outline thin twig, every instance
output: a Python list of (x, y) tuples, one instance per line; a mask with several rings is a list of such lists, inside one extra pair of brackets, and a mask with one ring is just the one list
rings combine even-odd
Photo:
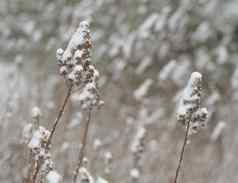
[[(65, 108), (66, 105), (70, 97), (72, 89), (72, 84), (68, 89), (67, 94), (61, 107), (57, 116), (55, 120), (49, 136), (48, 140), (46, 144), (46, 150), (49, 150), (49, 147), (50, 145), (54, 134), (57, 126), (64, 112)], [(35, 183), (36, 181), (37, 175), (41, 167), (41, 164), (39, 160), (37, 161), (36, 162), (36, 166), (34, 171), (33, 169), (32, 183)]]
[(52, 139), (56, 129), (57, 125), (59, 122), (62, 116), (65, 109), (65, 107), (70, 97), (72, 89), (72, 84), (68, 89), (67, 94), (65, 98), (62, 106), (57, 116), (57, 118), (56, 118), (51, 131), (49, 138), (46, 145), (46, 148), (48, 148), (51, 143)]
[(82, 146), (81, 146), (78, 158), (78, 162), (73, 175), (73, 183), (76, 183), (79, 170), (81, 168), (83, 159), (84, 157), (84, 153), (87, 142), (87, 138), (88, 134), (87, 136), (89, 129), (89, 127), (91, 119), (91, 113), (92, 109), (89, 109), (88, 114), (88, 116), (86, 124), (84, 131), (84, 133), (82, 139)]
[(175, 180), (174, 178), (174, 183), (177, 183), (178, 178), (181, 167), (183, 160), (185, 149), (185, 148), (187, 144), (189, 134), (190, 124), (191, 120), (189, 118), (188, 123), (186, 129), (185, 137), (184, 140), (182, 148), (180, 155), (179, 161), (176, 171)]

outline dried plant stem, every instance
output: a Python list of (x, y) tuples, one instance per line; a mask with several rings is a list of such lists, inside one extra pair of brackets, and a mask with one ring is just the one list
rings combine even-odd
[(186, 131), (183, 144), (182, 147), (182, 151), (181, 149), (178, 165), (176, 171), (174, 182), (175, 183), (177, 183), (179, 174), (183, 160), (185, 149), (186, 146), (188, 141), (189, 131), (190, 127), (191, 119), (189, 119), (186, 127)]
[(89, 128), (90, 123), (91, 119), (91, 115), (92, 109), (89, 109), (88, 113), (88, 117), (86, 123), (86, 124), (83, 135), (82, 140), (82, 144), (81, 142), (82, 146), (80, 147), (80, 151), (79, 153), (77, 165), (74, 172), (73, 177), (73, 183), (76, 183), (79, 170), (82, 165), (83, 160), (84, 156), (84, 153), (87, 142), (87, 139)]
[(49, 138), (46, 145), (46, 148), (48, 148), (51, 143), (52, 139), (56, 129), (57, 125), (59, 122), (62, 116), (65, 109), (65, 107), (70, 97), (72, 90), (72, 85), (70, 85), (68, 89), (67, 94), (64, 100), (63, 105), (62, 105), (58, 114), (56, 118), (51, 131), (50, 134)]
[(38, 161), (34, 161), (34, 165), (33, 174), (31, 179), (32, 181), (30, 182), (35, 183), (36, 181), (36, 180), (38, 173), (40, 169), (40, 162)]
[[(46, 149), (49, 150), (49, 147), (50, 145), (54, 134), (57, 126), (65, 110), (66, 105), (70, 97), (72, 90), (72, 85), (70, 85), (67, 92), (66, 96), (61, 107), (57, 116), (55, 120), (49, 136), (49, 138), (46, 144)], [(33, 183), (37, 182), (36, 181), (37, 176), (41, 166), (41, 163), (39, 159), (38, 161), (34, 162), (36, 163), (35, 167), (33, 171), (32, 180), (31, 178), (32, 182)]]

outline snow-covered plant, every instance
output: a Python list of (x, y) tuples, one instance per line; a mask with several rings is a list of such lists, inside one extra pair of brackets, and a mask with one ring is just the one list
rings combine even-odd
[[(41, 113), (40, 109), (38, 107), (34, 107), (32, 110), (32, 114), (33, 122), (25, 125), (24, 129), (23, 130), (23, 139), (27, 146), (30, 150), (31, 160), (30, 159), (31, 165), (30, 164), (29, 167), (28, 177), (26, 178), (28, 182), (32, 183), (46, 179), (48, 183), (60, 183), (61, 177), (57, 171), (55, 169), (53, 161), (51, 157), (51, 153), (49, 152), (50, 148), (47, 144), (50, 136), (50, 131), (48, 130), (44, 127), (39, 124)], [(37, 175), (39, 172), (40, 176), (39, 180), (37, 179)], [(57, 174), (57, 179), (53, 180), (52, 176), (55, 177)], [(53, 176), (54, 173), (55, 176)]]
[(91, 56), (90, 54), (92, 46), (92, 42), (90, 34), (89, 25), (90, 24), (86, 21), (81, 22), (81, 23), (69, 42), (68, 46), (65, 50), (61, 49), (61, 48), (57, 50), (56, 55), (59, 67), (60, 74), (64, 77), (69, 88), (75, 88), (81, 91), (74, 95), (77, 95), (76, 99), (80, 103), (82, 108), (85, 109), (91, 108), (95, 106), (99, 106), (102, 102), (99, 95), (97, 87), (97, 80), (99, 77), (99, 72), (91, 62)]
[(199, 72), (195, 72), (193, 73), (192, 73), (189, 81), (181, 96), (177, 111), (177, 120), (183, 124), (187, 126), (189, 125), (189, 134), (195, 133), (196, 132), (202, 127), (206, 126), (206, 120), (208, 116), (208, 112), (206, 108), (202, 107), (201, 106), (202, 83), (202, 76)]
[(195, 132), (200, 128), (205, 126), (208, 115), (208, 112), (206, 108), (202, 107), (201, 106), (202, 83), (202, 75), (198, 72), (193, 72), (190, 77), (189, 81), (187, 85), (182, 93), (179, 104), (177, 114), (177, 120), (186, 126), (186, 131), (184, 141), (180, 155), (178, 166), (176, 170), (176, 174), (175, 176), (174, 183), (177, 183), (181, 165), (183, 160), (184, 153), (186, 144), (188, 143), (188, 139), (189, 135)]
[[(19, 182), (18, 177), (22, 177), (22, 171), (16, 160), (24, 160), (25, 154), (18, 149), (11, 149), (13, 143), (18, 142), (17, 130), (28, 116), (26, 107), (36, 103), (44, 108), (44, 119), (52, 119), (64, 94), (61, 89), (65, 86), (51, 70), (53, 55), (52, 53), (63, 41), (66, 45), (57, 51), (57, 55), (59, 66), (59, 72), (70, 90), (65, 102), (70, 98), (73, 104), (68, 103), (69, 110), (60, 110), (59, 116), (55, 122), (43, 121), (50, 126), (55, 124), (53, 128), (47, 128), (38, 122), (36, 114), (32, 122), (24, 127), (24, 141), (27, 145), (40, 125), (51, 134), (50, 139), (55, 138), (59, 121), (61, 114), (65, 111), (65, 122), (72, 121), (67, 129), (57, 137), (57, 142), (62, 143), (66, 146), (59, 151), (57, 146), (62, 145), (56, 143), (53, 150), (58, 162), (58, 168), (68, 183), (72, 173), (72, 160), (77, 159), (69, 153), (75, 148), (74, 138), (80, 138), (75, 133), (79, 133), (78, 126), (80, 127), (80, 137), (84, 135), (84, 120), (87, 114), (82, 110), (76, 115), (78, 109), (90, 109), (102, 104), (98, 98), (97, 86), (94, 81), (85, 85), (86, 76), (90, 71), (90, 67), (86, 67), (83, 60), (87, 60), (86, 55), (90, 55), (92, 45), (87, 22), (81, 24), (82, 29), (76, 29), (80, 20), (85, 18), (91, 21), (95, 30), (92, 36), (96, 47), (93, 53), (95, 63), (100, 62), (103, 70), (98, 82), (106, 94), (108, 103), (104, 114), (97, 116), (97, 120), (90, 134), (91, 140), (96, 137), (100, 139), (103, 145), (97, 142), (94, 147), (101, 152), (91, 151), (92, 147), (88, 146), (87, 158), (100, 157), (102, 152), (109, 151), (113, 153), (113, 167), (121, 171), (111, 171), (110, 182), (115, 182), (119, 176), (121, 182), (125, 182), (129, 174), (127, 170), (131, 168), (130, 174), (133, 179), (144, 178), (143, 182), (168, 182), (171, 172), (171, 167), (174, 163), (174, 150), (178, 147), (174, 138), (177, 134), (172, 123), (174, 106), (170, 100), (180, 88), (184, 86), (189, 73), (195, 69), (201, 71), (207, 79), (206, 87), (207, 97), (204, 102), (209, 109), (209, 118), (212, 122), (209, 130), (213, 131), (209, 145), (210, 150), (214, 147), (219, 151), (204, 150), (204, 156), (194, 156), (201, 151), (185, 155), (195, 161), (199, 161), (195, 170), (191, 168), (189, 182), (197, 182), (195, 176), (208, 171), (213, 182), (226, 182), (226, 177), (219, 181), (216, 174), (225, 175), (235, 182), (236, 177), (232, 178), (231, 166), (232, 154), (236, 154), (236, 146), (227, 149), (236, 138), (235, 112), (229, 112), (236, 108), (238, 87), (237, 50), (237, 0), (222, 1), (212, 0), (200, 0), (196, 1), (182, 0), (174, 1), (152, 0), (131, 0), (121, 1), (115, 0), (49, 1), (5, 0), (0, 0), (1, 19), (0, 28), (1, 72), (2, 77), (1, 98), (3, 109), (1, 113), (1, 137), (0, 164), (3, 168), (0, 174), (0, 182)], [(148, 146), (151, 138), (158, 143), (158, 152), (145, 151), (143, 155), (143, 175), (131, 165), (133, 156), (123, 147), (130, 147), (129, 143), (134, 140), (133, 122), (139, 112), (140, 104), (147, 111), (143, 120), (148, 127)], [(192, 97), (188, 97), (190, 102), (185, 99), (181, 99), (181, 113), (176, 116), (184, 126), (188, 125), (187, 119), (191, 117), (189, 130), (189, 135), (199, 131), (205, 124), (206, 109), (202, 107), (195, 110), (191, 101)], [(103, 161), (98, 158), (89, 163), (93, 174), (104, 170)], [(224, 166), (217, 166), (221, 161), (206, 161), (210, 152), (224, 156)], [(9, 73), (14, 56), (16, 65), (21, 66), (22, 77), (20, 84), (18, 74), (14, 71)], [(210, 182), (210, 176), (200, 176), (198, 182)], [(203, 139), (197, 146), (202, 146), (208, 139), (206, 134), (198, 137)], [(46, 167), (53, 167), (46, 157), (44, 161), (49, 163)], [(187, 108), (191, 108), (195, 111), (191, 114)], [(161, 165), (166, 167), (166, 172), (161, 169)], [(218, 121), (224, 121), (228, 128)], [(8, 72), (10, 78), (3, 77)], [(79, 41), (82, 46), (76, 48)], [(92, 74), (92, 80), (98, 74)], [(225, 128), (229, 133), (223, 134)], [(49, 140), (49, 151), (52, 144)], [(153, 180), (154, 176), (160, 180)], [(90, 65), (94, 67), (90, 59)], [(72, 34), (76, 36), (71, 39)], [(71, 43), (67, 45), (69, 39)], [(160, 162), (169, 159), (165, 162)]]
[(68, 91), (62, 105), (50, 131), (44, 127), (39, 125), (39, 120), (41, 113), (37, 107), (32, 109), (33, 124), (29, 124), (25, 126), (23, 134), (24, 140), (27, 144), (31, 152), (33, 160), (28, 179), (31, 183), (35, 183), (38, 179), (38, 173), (41, 181), (45, 178), (50, 183), (58, 183), (61, 181), (61, 177), (54, 168), (54, 164), (51, 158), (50, 150), (51, 146), (51, 142), (56, 130), (56, 128), (63, 114), (66, 105), (73, 91), (78, 91), (78, 100), (80, 103), (82, 109), (88, 109), (88, 118), (85, 129), (81, 149), (79, 153), (79, 159), (74, 174), (74, 183), (77, 179), (77, 176), (80, 171), (81, 166), (84, 156), (84, 151), (86, 144), (87, 134), (89, 129), (89, 125), (91, 117), (91, 111), (94, 107), (98, 107), (104, 103), (100, 99), (97, 87), (97, 80), (99, 76), (99, 73), (91, 62), (91, 57), (90, 53), (92, 46), (88, 21), (84, 21), (80, 23), (79, 27), (73, 35), (69, 42), (66, 50), (60, 49), (57, 50), (56, 55), (60, 73), (65, 79)]
[(56, 55), (59, 67), (59, 73), (63, 76), (68, 87), (69, 96), (73, 90), (78, 91), (73, 97), (75, 101), (79, 103), (80, 107), (88, 111), (88, 117), (86, 122), (86, 126), (84, 130), (83, 137), (81, 144), (78, 160), (73, 176), (73, 182), (76, 183), (78, 174), (82, 165), (82, 162), (84, 158), (84, 152), (87, 141), (87, 136), (89, 128), (89, 124), (91, 119), (91, 112), (94, 107), (99, 107), (104, 103), (100, 98), (97, 85), (98, 87), (97, 81), (99, 77), (99, 72), (91, 62), (91, 56), (90, 54), (92, 46), (92, 42), (90, 34), (89, 23), (86, 21), (82, 21), (70, 40), (65, 50), (61, 49), (61, 48), (57, 50)]

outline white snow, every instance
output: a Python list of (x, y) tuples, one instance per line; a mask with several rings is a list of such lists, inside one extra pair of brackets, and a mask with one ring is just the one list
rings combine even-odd
[(58, 172), (54, 171), (50, 171), (47, 175), (46, 177), (47, 183), (60, 183), (62, 179), (62, 178)]

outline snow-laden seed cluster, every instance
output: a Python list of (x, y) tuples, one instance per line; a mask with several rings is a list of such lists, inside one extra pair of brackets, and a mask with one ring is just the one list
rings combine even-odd
[(39, 128), (34, 131), (30, 140), (28, 144), (28, 149), (29, 147), (31, 151), (34, 155), (34, 157), (37, 161), (39, 159), (46, 158), (48, 156), (46, 152), (46, 146), (50, 133), (48, 130), (41, 126), (39, 126)]
[[(39, 125), (39, 120), (41, 113), (40, 109), (36, 107), (35, 106), (32, 110), (32, 112), (33, 124), (30, 123), (25, 125), (24, 129), (23, 130), (23, 139), (25, 144), (26, 142), (28, 149), (29, 147), (32, 157), (32, 161), (39, 162), (41, 163), (40, 174), (42, 179), (46, 179), (48, 183), (59, 183), (61, 179), (59, 174), (54, 170), (54, 164), (49, 151), (49, 147), (47, 145), (49, 139), (50, 133), (51, 132), (44, 127)], [(55, 177), (54, 175), (55, 178), (57, 173), (57, 180), (56, 178), (54, 182), (52, 178), (52, 177), (54, 173)]]
[(193, 133), (197, 132), (200, 128), (205, 126), (208, 115), (208, 112), (206, 108), (201, 107), (201, 103), (202, 83), (202, 76), (199, 72), (196, 72), (192, 73), (189, 81), (186, 87), (183, 92), (181, 97), (180, 100), (177, 112), (177, 120), (185, 125), (190, 121), (190, 128), (189, 130), (190, 134)]
[(105, 103), (101, 100), (100, 101), (100, 96), (97, 89), (95, 84), (93, 83), (87, 83), (81, 90), (81, 92), (75, 93), (72, 96), (72, 100), (80, 104), (80, 107), (83, 109), (93, 108), (94, 106), (99, 107)]
[(91, 56), (90, 54), (92, 46), (92, 42), (90, 34), (89, 26), (88, 22), (84, 21), (83, 20), (69, 42), (67, 47), (65, 50), (61, 49), (61, 48), (57, 50), (56, 55), (60, 73), (65, 79), (67, 84), (71, 87), (75, 87), (81, 90), (75, 97), (80, 103), (83, 109), (88, 108), (102, 104), (100, 100), (99, 94), (97, 88), (97, 80), (99, 77), (99, 72), (91, 62)]

